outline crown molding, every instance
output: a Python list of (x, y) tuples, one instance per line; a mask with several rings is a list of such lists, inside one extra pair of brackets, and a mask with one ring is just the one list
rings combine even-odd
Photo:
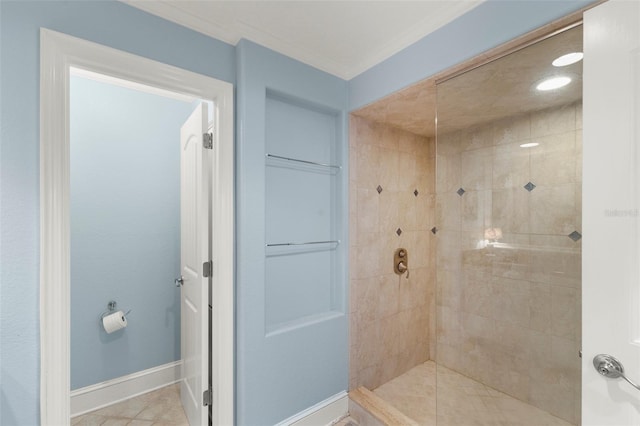
[(246, 39), (301, 62), (345, 80), (349, 80), (380, 63), (477, 6), (486, 0), (473, 0), (458, 2), (453, 2), (433, 15), (428, 16), (418, 22), (357, 62), (352, 64), (344, 63), (292, 43), (263, 30), (236, 19), (234, 22), (209, 20), (185, 11), (169, 2), (157, 1), (119, 0), (131, 6), (193, 30), (235, 46), (242, 39)]

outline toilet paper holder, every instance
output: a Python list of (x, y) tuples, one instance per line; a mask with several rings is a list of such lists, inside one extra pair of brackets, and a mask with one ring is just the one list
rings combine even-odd
[[(107, 306), (107, 310), (103, 312), (100, 316), (99, 321), (100, 325), (102, 325), (102, 322), (105, 316), (109, 315), (117, 311), (117, 302), (113, 300), (112, 300), (108, 302)], [(131, 311), (131, 309), (124, 313), (124, 317), (128, 316)]]

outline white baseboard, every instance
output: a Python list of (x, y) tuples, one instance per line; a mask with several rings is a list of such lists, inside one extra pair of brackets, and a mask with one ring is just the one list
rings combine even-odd
[(279, 423), (277, 426), (326, 426), (334, 424), (339, 420), (347, 416), (348, 412), (348, 396), (345, 390), (339, 393)]
[(131, 374), (75, 390), (70, 393), (70, 409), (71, 417), (75, 417), (128, 399), (180, 381), (182, 377), (182, 360), (170, 363)]

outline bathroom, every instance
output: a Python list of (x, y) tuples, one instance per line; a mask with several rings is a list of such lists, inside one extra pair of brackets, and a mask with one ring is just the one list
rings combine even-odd
[[(364, 387), (420, 424), (498, 424), (580, 424), (581, 275), (582, 83), (582, 27), (578, 25), (440, 81), (426, 80), (353, 113), (350, 124), (350, 190), (351, 292), (350, 389)], [(538, 83), (555, 74), (573, 77), (570, 85), (546, 91), (535, 89)], [(394, 252), (405, 248), (407, 272), (395, 270)], [(577, 52), (574, 62), (558, 67), (551, 65), (556, 58)]]
[[(225, 255), (224, 310), (224, 345), (215, 345), (224, 355), (216, 367), (227, 380), (214, 394), (228, 417), (213, 424), (330, 424), (350, 413), (357, 419), (358, 398), (381, 401), (412, 422), (462, 424), (470, 417), (489, 424), (515, 424), (522, 419), (554, 424), (639, 424), (637, 396), (627, 382), (605, 378), (592, 362), (597, 354), (608, 353), (620, 358), (632, 379), (640, 375), (637, 269), (637, 209), (635, 136), (624, 123), (635, 123), (637, 105), (629, 89), (635, 67), (619, 58), (617, 32), (597, 31), (613, 8), (629, 21), (635, 17), (614, 8), (635, 4), (623, 1), (561, 0), (552, 2), (487, 0), (461, 12), (396, 52), (341, 73), (249, 37), (229, 40), (206, 30), (224, 27), (201, 25), (205, 14), (181, 14), (181, 19), (198, 17), (196, 24), (144, 10), (167, 2), (78, 2), (0, 1), (2, 158), (2, 252), (0, 316), (0, 423), (9, 425), (68, 424), (71, 413), (69, 340), (68, 245), (64, 208), (65, 144), (51, 150), (46, 141), (65, 142), (65, 82), (48, 86), (47, 77), (63, 79), (67, 70), (45, 73), (47, 63), (60, 67), (66, 59), (51, 38), (69, 40), (103, 67), (94, 71), (143, 83), (208, 100), (224, 88), (215, 104), (224, 125), (218, 126), (226, 159), (219, 164), (226, 174), (224, 242), (217, 247)], [(495, 87), (480, 100), (467, 90), (484, 86), (467, 79), (512, 56), (578, 28), (584, 13), (584, 52), (584, 108), (579, 97), (538, 105), (531, 99), (516, 107)], [(147, 314), (144, 293), (131, 298), (104, 294), (87, 315), (93, 338), (104, 332), (97, 318), (113, 310), (131, 310), (128, 326), (105, 340), (131, 336)], [(92, 409), (120, 403), (123, 396), (104, 375), (97, 384), (110, 398)], [(191, 395), (206, 422), (209, 389), (203, 388)], [(212, 84), (210, 93), (187, 89), (183, 74)], [(104, 60), (112, 51), (148, 64), (145, 72), (123, 60)], [(176, 333), (166, 335), (171, 358), (161, 358), (179, 365)], [(510, 85), (514, 80), (508, 72), (485, 72), (487, 80)], [(146, 392), (184, 380), (179, 374), (131, 393)], [(309, 223), (280, 214), (298, 200), (296, 214), (314, 216)], [(165, 292), (179, 292), (174, 272), (161, 279)], [(196, 8), (219, 2), (175, 2)], [(550, 48), (543, 66), (562, 54)], [(533, 78), (524, 91), (533, 92), (541, 78)], [(177, 330), (177, 323), (159, 318), (165, 328)], [(565, 89), (579, 88), (577, 75)], [(584, 154), (580, 145), (584, 117)], [(98, 370), (90, 361), (82, 368)]]

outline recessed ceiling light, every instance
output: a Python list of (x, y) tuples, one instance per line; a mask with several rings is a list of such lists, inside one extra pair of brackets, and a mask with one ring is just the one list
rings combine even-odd
[(567, 85), (571, 82), (571, 77), (561, 76), (559, 77), (553, 77), (542, 81), (536, 86), (537, 90), (543, 91), (547, 91), (557, 89)]
[(573, 52), (568, 54), (563, 55), (555, 59), (552, 63), (553, 66), (560, 67), (567, 66), (573, 64), (582, 60), (584, 56), (582, 52)]
[(524, 148), (528, 148), (535, 147), (539, 145), (540, 144), (536, 142), (533, 142), (529, 143), (525, 143), (520, 145), (520, 147)]

